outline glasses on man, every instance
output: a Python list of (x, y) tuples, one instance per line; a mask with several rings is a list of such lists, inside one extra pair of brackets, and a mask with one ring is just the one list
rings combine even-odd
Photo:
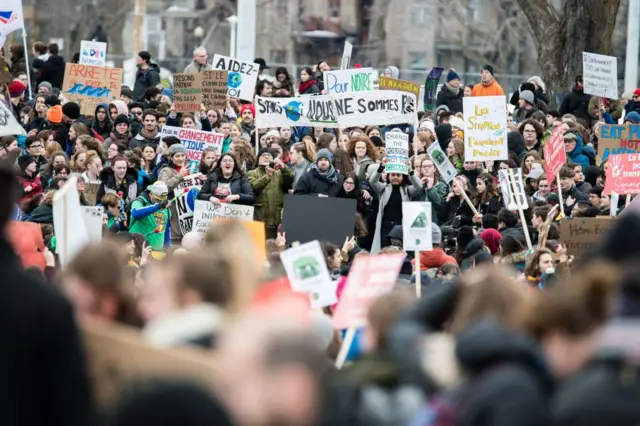
[(524, 132), (527, 133), (534, 133), (536, 132), (535, 129), (525, 129)]

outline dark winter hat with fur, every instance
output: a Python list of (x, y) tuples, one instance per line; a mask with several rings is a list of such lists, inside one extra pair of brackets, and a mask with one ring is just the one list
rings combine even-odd
[(119, 124), (129, 124), (128, 118), (126, 115), (122, 114), (119, 114), (114, 121), (114, 127), (118, 125)]
[(18, 157), (17, 161), (18, 165), (22, 171), (25, 171), (28, 166), (32, 163), (36, 162), (35, 158), (30, 155), (23, 155), (19, 157)]
[(80, 119), (81, 111), (80, 107), (77, 103), (73, 102), (66, 102), (62, 107), (62, 111), (65, 116), (72, 120), (77, 120), (79, 117)]

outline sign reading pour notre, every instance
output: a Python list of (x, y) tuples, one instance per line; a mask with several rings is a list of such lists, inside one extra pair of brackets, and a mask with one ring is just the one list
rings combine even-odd
[(120, 93), (123, 75), (123, 69), (116, 68), (67, 63), (65, 67), (65, 71), (62, 92), (63, 96), (68, 100), (79, 104), (81, 108), (81, 114), (93, 116), (96, 108), (99, 103), (110, 103), (120, 98)]

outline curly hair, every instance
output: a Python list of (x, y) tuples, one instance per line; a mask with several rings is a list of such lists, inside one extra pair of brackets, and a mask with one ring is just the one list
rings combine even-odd
[(357, 142), (362, 142), (366, 144), (366, 154), (371, 160), (376, 161), (378, 158), (378, 153), (375, 146), (371, 141), (369, 137), (365, 136), (357, 136), (351, 139), (348, 148), (347, 152), (348, 152), (350, 158), (356, 158), (355, 150)]
[(530, 118), (519, 123), (518, 127), (518, 131), (522, 136), (524, 132), (524, 126), (529, 125), (533, 126), (536, 132), (536, 136), (538, 140), (541, 140), (544, 136), (545, 130), (541, 124), (534, 120)]
[[(231, 145), (233, 152), (234, 159), (237, 159), (237, 161), (240, 165), (244, 164), (248, 165), (252, 165), (256, 164), (256, 158), (253, 152), (253, 148), (246, 143), (243, 139), (234, 139)], [(218, 165), (222, 158), (222, 157), (218, 157)]]
[(532, 254), (527, 259), (523, 273), (525, 276), (538, 277), (543, 273), (539, 269), (539, 263), (540, 257), (544, 254), (548, 254), (554, 256), (550, 249), (544, 248), (539, 248), (534, 250)]

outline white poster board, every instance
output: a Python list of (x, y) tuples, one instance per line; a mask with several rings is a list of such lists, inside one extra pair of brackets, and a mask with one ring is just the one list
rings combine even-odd
[(405, 251), (428, 251), (433, 249), (432, 240), (432, 226), (431, 203), (427, 202), (403, 202), (402, 207), (403, 219), (402, 217), (403, 237), (403, 247)]
[(201, 187), (197, 178), (200, 174), (193, 174), (185, 177), (174, 190), (174, 198), (171, 204), (175, 205), (175, 210), (178, 217), (178, 222), (181, 233), (184, 235), (192, 230), (192, 226), (195, 202)]
[(613, 191), (610, 196), (610, 216), (615, 217), (617, 216), (618, 211), (619, 195), (617, 192)]
[(105, 66), (106, 64), (107, 43), (94, 41), (90, 41), (82, 40), (80, 47), (80, 54), (79, 63), (81, 64), (99, 66)]
[(255, 109), (256, 113), (255, 123), (257, 128), (284, 127), (312, 127), (335, 128), (339, 127), (335, 112), (335, 108), (333, 98), (328, 95), (317, 95), (315, 96), (303, 96), (284, 98), (268, 98), (256, 97)]
[(417, 125), (417, 102), (415, 94), (411, 93), (393, 90), (377, 90), (369, 92), (355, 92), (338, 95), (332, 95), (334, 100), (336, 117), (341, 128), (374, 125), (406, 124), (405, 123)]
[(4, 104), (5, 103), (0, 102), (0, 136), (21, 135), (26, 136), (27, 134), (25, 130), (19, 123), (15, 117)]
[[(500, 188), (503, 195), (502, 199), (505, 207), (511, 211), (518, 211), (520, 207), (524, 210), (529, 208), (524, 187), (521, 168), (513, 169), (515, 181), (511, 182), (508, 169), (499, 169), (499, 176)], [(517, 193), (514, 194), (513, 187), (515, 186)]]
[(615, 57), (597, 54), (593, 53), (583, 52), (583, 71), (584, 93), (611, 99), (618, 99), (618, 85), (617, 58)]
[(385, 134), (386, 157), (387, 161), (384, 168), (387, 173), (397, 173), (408, 174), (409, 171), (408, 166), (409, 144), (408, 135), (400, 131), (390, 131)]
[(210, 147), (216, 150), (217, 155), (221, 155), (224, 135), (220, 133), (211, 132), (188, 128), (184, 128), (171, 126), (163, 126), (162, 132), (162, 136), (175, 136), (179, 138), (187, 151), (186, 156), (187, 166), (192, 172), (196, 172), (203, 153), (204, 149)]
[(237, 98), (248, 101), (253, 101), (254, 94), (259, 72), (259, 65), (255, 63), (241, 61), (237, 59), (217, 54), (215, 54), (213, 60), (213, 69), (228, 70), (228, 95), (233, 98)]
[(223, 203), (219, 205), (214, 205), (209, 201), (199, 200), (195, 200), (194, 204), (193, 221), (192, 230), (198, 234), (203, 238), (213, 224), (214, 219), (221, 218), (247, 220), (252, 221), (254, 214), (254, 207), (242, 205)]
[(53, 201), (53, 214), (54, 228), (56, 236), (56, 249), (60, 259), (61, 267), (64, 268), (73, 257), (82, 250), (84, 246), (91, 242), (85, 226), (84, 215), (80, 203), (77, 187), (77, 177), (72, 175), (64, 186), (54, 194)]
[(505, 96), (487, 96), (485, 97), (463, 97), (463, 106), (465, 127), (464, 131), (465, 161), (503, 160), (508, 158), (507, 127), (507, 109)]
[(351, 43), (345, 41), (343, 53), (341, 61), (341, 69), (348, 69), (351, 61), (353, 47)]
[(450, 183), (454, 177), (458, 174), (456, 169), (448, 158), (445, 152), (441, 148), (438, 142), (436, 141), (431, 144), (427, 150), (427, 153), (433, 162), (445, 182)]
[(372, 68), (359, 68), (357, 69), (347, 69), (328, 71), (324, 71), (324, 85), (329, 94), (338, 94), (356, 92), (370, 91), (374, 90), (373, 81), (374, 77)]
[(103, 220), (104, 210), (103, 206), (82, 206), (83, 221), (89, 238), (89, 243), (100, 243), (102, 239)]

